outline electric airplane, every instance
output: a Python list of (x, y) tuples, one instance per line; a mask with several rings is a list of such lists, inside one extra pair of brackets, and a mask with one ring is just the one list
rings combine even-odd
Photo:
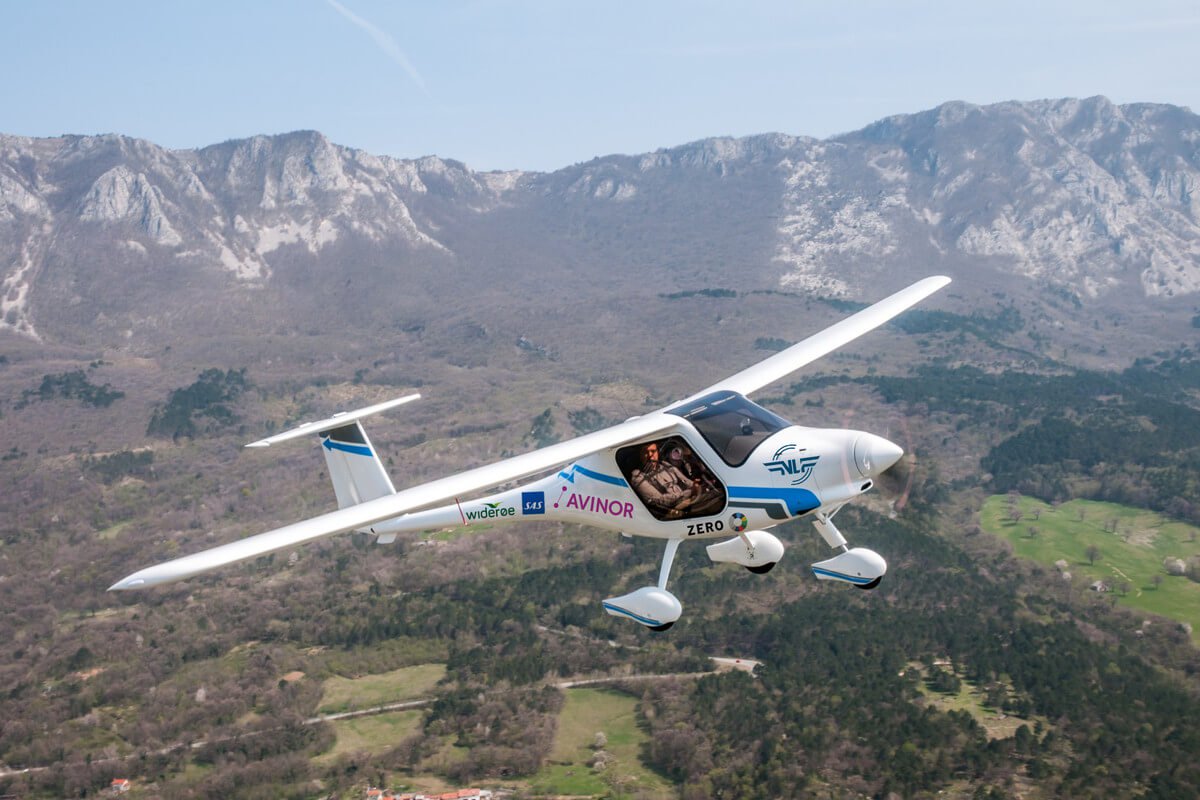
[[(904, 450), (879, 435), (855, 430), (809, 428), (792, 424), (745, 397), (874, 329), (947, 285), (951, 279), (938, 275), (920, 281), (774, 355), (679, 402), (596, 432), (397, 492), (359, 420), (419, 398), (414, 394), (308, 424), (246, 445), (258, 449), (303, 436), (318, 436), (334, 487), (339, 510), (143, 569), (113, 584), (109, 591), (140, 589), (185, 578), (335, 534), (356, 531), (374, 535), (379, 543), (391, 543), (399, 533), (482, 523), (557, 520), (666, 541), (657, 584), (602, 601), (605, 612), (662, 632), (681, 618), (682, 604), (666, 587), (677, 548), (686, 540), (721, 540), (706, 547), (710, 560), (738, 564), (760, 574), (769, 571), (783, 555), (784, 545), (768, 529), (787, 520), (807, 517), (836, 554), (811, 566), (816, 577), (870, 589), (876, 587), (888, 569), (884, 558), (869, 549), (849, 546), (832, 519), (845, 503), (869, 490), (877, 477), (900, 459)], [(478, 497), (479, 492), (544, 473), (523, 486)]]

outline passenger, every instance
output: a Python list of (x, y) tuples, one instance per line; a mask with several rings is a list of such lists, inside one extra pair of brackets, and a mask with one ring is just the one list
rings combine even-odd
[(667, 450), (668, 462), (691, 480), (703, 479), (704, 467), (699, 463), (691, 449), (685, 443), (675, 443)]
[(685, 442), (680, 441), (675, 443), (667, 450), (669, 462), (676, 467), (691, 480), (699, 480), (702, 493), (689, 505), (687, 516), (691, 517), (708, 515), (718, 513), (724, 507), (725, 499), (724, 492), (715, 476), (704, 463)]

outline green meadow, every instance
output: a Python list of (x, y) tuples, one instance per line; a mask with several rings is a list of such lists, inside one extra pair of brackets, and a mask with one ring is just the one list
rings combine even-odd
[(387, 751), (421, 730), (424, 713), (422, 709), (414, 709), (348, 719), (338, 720), (332, 723), (336, 738), (334, 748), (318, 757), (323, 762), (329, 762), (346, 753), (363, 752), (375, 754)]
[[(640, 763), (639, 752), (646, 735), (637, 725), (636, 712), (637, 700), (627, 695), (601, 689), (577, 688), (567, 690), (548, 764), (530, 781), (534, 794), (589, 796), (629, 795), (652, 798), (669, 798), (675, 795), (668, 783)], [(603, 732), (608, 740), (603, 750), (613, 759), (605, 769), (597, 771), (586, 764), (596, 754), (592, 747), (597, 732)]]
[(370, 708), (390, 703), (430, 696), (434, 687), (446, 674), (445, 664), (423, 664), (355, 678), (331, 677), (322, 684), (323, 694), (317, 710), (321, 714), (342, 712), (357, 709)]
[[(1063, 559), (1074, 577), (1090, 583), (1102, 579), (1120, 604), (1191, 624), (1194, 642), (1200, 629), (1200, 585), (1186, 577), (1169, 575), (1162, 564), (1167, 557), (1189, 560), (1200, 553), (1200, 528), (1172, 520), (1154, 512), (1107, 502), (1072, 500), (1056, 507), (1031, 497), (998, 495), (987, 498), (980, 515), (981, 528), (1010, 542), (1017, 555), (1050, 566)], [(1092, 561), (1088, 552), (1093, 546), (1099, 554)], [(1014, 519), (1014, 509), (1019, 512), (1020, 520)]]
[[(1026, 724), (1032, 729), (1034, 722), (1015, 716), (1005, 714), (987, 705), (984, 692), (955, 671), (962, 683), (957, 694), (932, 690), (923, 678), (918, 684), (918, 689), (930, 704), (944, 712), (961, 711), (968, 713), (983, 727), (989, 739), (994, 740), (1011, 737), (1021, 725)], [(924, 671), (919, 663), (909, 663), (909, 669), (916, 670), (924, 676)]]

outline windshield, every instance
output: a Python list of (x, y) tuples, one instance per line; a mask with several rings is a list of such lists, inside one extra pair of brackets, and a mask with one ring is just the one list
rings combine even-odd
[(668, 411), (689, 421), (727, 465), (736, 467), (744, 463), (758, 444), (783, 428), (790, 427), (790, 423), (777, 415), (755, 404), (736, 392), (726, 391), (712, 393), (685, 405)]

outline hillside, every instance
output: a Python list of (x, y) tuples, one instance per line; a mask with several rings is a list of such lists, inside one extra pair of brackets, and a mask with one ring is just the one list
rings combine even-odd
[[(1184, 109), (1087, 99), (975, 107), (956, 102), (827, 140), (780, 135), (707, 140), (648, 154), (599, 158), (550, 173), (478, 173), (451, 159), (392, 160), (341, 147), (310, 131), (173, 151), (117, 135), (36, 140), (0, 136), (0, 325), (0, 633), (0, 768), (0, 790), (50, 798), (93, 793), (113, 777), (133, 777), (146, 796), (314, 797), (359, 791), (366, 782), (438, 786), (480, 781), (530, 795), (551, 778), (621, 794), (620, 774), (684, 797), (850, 796), (955, 797), (1190, 797), (1194, 786), (1199, 657), (1185, 629), (1084, 592), (1064, 592), (1057, 572), (1024, 562), (978, 526), (986, 496), (1014, 492), (1041, 504), (1087, 497), (1200, 522), (1200, 360), (1195, 349), (1200, 246), (1191, 192), (1199, 167), (1200, 119)], [(815, 583), (807, 566), (827, 552), (806, 522), (779, 526), (790, 551), (770, 576), (709, 564), (700, 547), (683, 547), (671, 581), (686, 615), (665, 637), (608, 618), (598, 604), (657, 570), (659, 546), (575, 526), (519, 525), (405, 538), (386, 548), (351, 535), (150, 592), (114, 595), (103, 590), (131, 569), (328, 510), (334, 502), (318, 453), (302, 443), (262, 452), (241, 445), (301, 421), (419, 390), (424, 398), (367, 426), (398, 486), (435, 478), (657, 407), (754, 362), (913, 280), (940, 271), (956, 279), (943, 295), (755, 398), (801, 425), (859, 427), (890, 436), (911, 453), (866, 501), (838, 518), (851, 540), (886, 553), (892, 570), (871, 594)], [(347, 707), (414, 673), (431, 704), (360, 724), (309, 723), (325, 702)], [(742, 673), (616, 686), (619, 697), (563, 693), (554, 682), (597, 675), (698, 673), (716, 654), (762, 660), (757, 679)], [(586, 765), (579, 698), (608, 708), (615, 758), (638, 763), (607, 775)]]

